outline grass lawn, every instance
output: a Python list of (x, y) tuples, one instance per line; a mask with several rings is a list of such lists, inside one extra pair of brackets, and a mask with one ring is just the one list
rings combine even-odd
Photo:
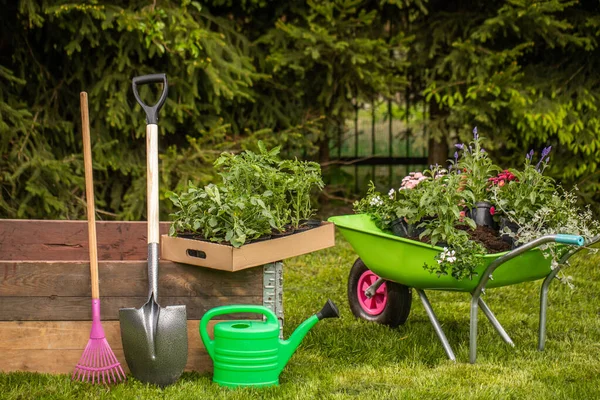
[(430, 292), (429, 297), (459, 361), (455, 363), (448, 361), (417, 296), (413, 294), (413, 308), (406, 325), (394, 329), (354, 319), (346, 302), (346, 277), (356, 256), (348, 244), (339, 236), (337, 247), (286, 261), (284, 275), (286, 322), (286, 338), (298, 324), (320, 308), (328, 297), (340, 307), (341, 319), (322, 321), (308, 334), (280, 377), (281, 385), (276, 388), (228, 390), (211, 383), (210, 376), (185, 372), (180, 381), (164, 390), (139, 383), (132, 378), (125, 383), (110, 388), (70, 382), (69, 377), (26, 373), (0, 374), (0, 399), (104, 398), (125, 399), (246, 399), (250, 398), (323, 399), (361, 398), (420, 399), (600, 399), (600, 255), (576, 258), (566, 272), (572, 275), (576, 290), (555, 281), (550, 291), (546, 351), (537, 352), (537, 336), (540, 281), (487, 291), (485, 299), (516, 344), (515, 349), (503, 343), (480, 311), (477, 365), (468, 364), (469, 296), (463, 293)]

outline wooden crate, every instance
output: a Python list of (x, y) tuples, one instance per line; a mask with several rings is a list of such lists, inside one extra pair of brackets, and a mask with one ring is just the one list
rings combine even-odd
[[(87, 231), (87, 221), (78, 221), (0, 220), (0, 355), (0, 371), (32, 371), (52, 373), (71, 373), (89, 339), (91, 323), (91, 296)], [(212, 363), (203, 346), (198, 333), (199, 320), (208, 309), (226, 304), (274, 304), (275, 290), (265, 299), (263, 294), (274, 281), (261, 266), (233, 273), (161, 260), (159, 272), (159, 302), (162, 306), (182, 304), (187, 305), (189, 350), (187, 370), (212, 371)], [(97, 222), (97, 229), (102, 323), (111, 346), (121, 363), (125, 366), (118, 319), (118, 309), (124, 307), (140, 307), (148, 299), (146, 222)], [(168, 223), (160, 223), (161, 234), (168, 232)], [(233, 315), (228, 318), (248, 318), (248, 315)]]

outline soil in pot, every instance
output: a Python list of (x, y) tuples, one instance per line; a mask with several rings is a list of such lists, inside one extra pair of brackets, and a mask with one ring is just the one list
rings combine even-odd
[(470, 235), (471, 239), (476, 241), (483, 245), (487, 249), (490, 254), (511, 250), (511, 245), (503, 240), (499, 234), (499, 232), (489, 227), (485, 226), (478, 226), (474, 231), (467, 226), (457, 226), (457, 229), (465, 230)]
[(311, 219), (307, 220), (301, 220), (299, 225), (297, 229), (296, 227), (296, 232), (300, 232), (312, 229), (321, 226), (322, 222), (321, 220)]
[(245, 244), (247, 244), (259, 242), (268, 240), (272, 239), (272, 236), (270, 235), (264, 235), (260, 237), (259, 238), (246, 241)]
[(296, 231), (293, 226), (292, 226), (288, 224), (288, 225), (285, 226), (285, 230), (283, 231), (279, 231), (275, 229), (272, 230), (271, 235), (270, 235), (272, 239), (281, 238), (279, 237), (287, 236), (292, 234)]
[[(484, 246), (490, 254), (511, 250), (511, 245), (503, 240), (502, 239), (497, 231), (489, 227), (479, 226), (474, 230), (465, 225), (457, 226), (457, 228), (466, 231), (472, 239), (478, 242)], [(430, 239), (427, 235), (420, 239), (418, 236), (408, 237), (413, 240), (429, 244), (431, 243)], [(444, 248), (447, 244), (439, 241), (436, 245)]]

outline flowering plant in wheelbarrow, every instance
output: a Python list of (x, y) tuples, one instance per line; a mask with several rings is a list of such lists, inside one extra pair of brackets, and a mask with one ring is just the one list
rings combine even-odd
[[(480, 137), (475, 127), (472, 142), (465, 144), (457, 144), (454, 156), (447, 171), (439, 166), (432, 166), (422, 173), (412, 173), (403, 180), (403, 185), (397, 190), (391, 189), (387, 196), (381, 195), (371, 186), (366, 198), (355, 203), (355, 212), (369, 214), (380, 229), (392, 230), (396, 235), (442, 247), (433, 260), (424, 262), (425, 269), (440, 276), (449, 275), (457, 279), (472, 279), (482, 261), (481, 255), (500, 253), (548, 234), (569, 233), (590, 239), (600, 233), (600, 226), (592, 217), (590, 209), (581, 210), (577, 205), (577, 199), (574, 191), (566, 191), (551, 178), (543, 175), (548, 166), (551, 147), (544, 148), (538, 160), (533, 151), (528, 152), (522, 169), (502, 169), (493, 163), (483, 146), (484, 137)], [(547, 244), (541, 247), (545, 257), (551, 257), (555, 265), (565, 247)], [(399, 224), (414, 226), (418, 229), (391, 229)], [(415, 182), (415, 176), (427, 178)]]

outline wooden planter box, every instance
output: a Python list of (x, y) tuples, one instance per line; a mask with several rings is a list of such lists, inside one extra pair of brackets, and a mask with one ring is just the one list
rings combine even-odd
[[(31, 371), (53, 373), (72, 373), (89, 339), (91, 323), (91, 296), (87, 231), (87, 221), (78, 221), (0, 220), (0, 371)], [(189, 352), (186, 370), (212, 371), (212, 363), (203, 346), (198, 333), (199, 320), (207, 310), (217, 306), (232, 304), (256, 304), (270, 306), (283, 319), (281, 283), (282, 263), (277, 263), (232, 273), (161, 260), (159, 272), (159, 302), (162, 306), (182, 304), (187, 305)], [(97, 222), (100, 290), (102, 321), (109, 343), (122, 365), (126, 367), (120, 335), (118, 310), (123, 307), (139, 307), (145, 303), (148, 291), (147, 272), (146, 222)], [(168, 223), (160, 223), (161, 234), (168, 232)], [(245, 314), (228, 316), (232, 318), (246, 318), (255, 316)]]

